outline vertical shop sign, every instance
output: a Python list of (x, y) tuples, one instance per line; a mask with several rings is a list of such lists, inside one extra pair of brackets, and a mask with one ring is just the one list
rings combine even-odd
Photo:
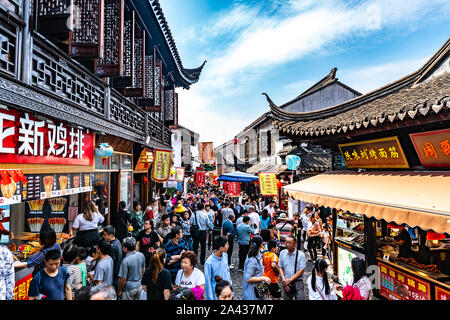
[(161, 183), (169, 180), (171, 163), (172, 163), (172, 151), (168, 151), (155, 149), (154, 154), (154, 161), (152, 171), (152, 179), (157, 182)]
[(259, 175), (260, 187), (261, 194), (264, 196), (274, 196), (278, 195), (277, 181), (275, 173), (260, 173)]

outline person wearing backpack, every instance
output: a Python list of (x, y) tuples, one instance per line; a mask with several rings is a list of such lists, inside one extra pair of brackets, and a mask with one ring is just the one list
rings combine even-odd
[(72, 300), (71, 279), (69, 272), (64, 266), (61, 266), (61, 252), (58, 250), (51, 250), (46, 252), (44, 260), (45, 267), (34, 275), (30, 283), (28, 294), (28, 300), (38, 300), (40, 299), (45, 300)]
[(327, 262), (323, 259), (318, 259), (315, 263), (314, 268), (311, 275), (307, 281), (308, 286), (309, 300), (337, 300), (337, 297), (330, 284), (328, 280), (327, 270), (328, 266)]

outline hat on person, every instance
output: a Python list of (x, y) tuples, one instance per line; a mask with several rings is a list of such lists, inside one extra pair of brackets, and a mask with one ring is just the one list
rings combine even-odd
[(284, 213), (280, 213), (280, 215), (278, 217), (279, 220), (287, 220), (288, 218), (286, 214), (287, 213), (282, 212)]
[(180, 204), (176, 207), (175, 212), (178, 213), (186, 212), (188, 210), (182, 205)]

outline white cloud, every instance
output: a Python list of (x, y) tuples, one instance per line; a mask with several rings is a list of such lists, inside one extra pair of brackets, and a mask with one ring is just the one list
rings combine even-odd
[(339, 72), (340, 76), (340, 81), (348, 85), (358, 91), (364, 94), (388, 84), (401, 78), (419, 69), (431, 57), (424, 57), (422, 58), (417, 58), (405, 60), (394, 61), (364, 68), (346, 70), (342, 70)]
[[(277, 67), (318, 51), (331, 51), (342, 46), (341, 41), (366, 37), (381, 29), (394, 27), (413, 28), (422, 22), (422, 18), (432, 10), (439, 10), (440, 15), (450, 14), (450, 5), (448, 1), (411, 0), (407, 1), (374, 0), (361, 3), (357, 1), (332, 1), (290, 0), (288, 1), (276, 1), (270, 9), (260, 6), (251, 8), (243, 4), (236, 4), (229, 10), (211, 18), (204, 27), (190, 31), (190, 38), (200, 35), (204, 41), (226, 39), (222, 42), (212, 44), (211, 52), (199, 82), (188, 91), (180, 92), (180, 114), (181, 124), (199, 133), (201, 141), (214, 141), (216, 146), (229, 140), (251, 122), (243, 119), (241, 110), (217, 103), (242, 93), (250, 86), (254, 87), (262, 77), (270, 77)], [(346, 84), (355, 83), (355, 89), (362, 92), (376, 88), (398, 78), (415, 69), (406, 63), (398, 62), (359, 70), (352, 70), (344, 77), (352, 80)], [(308, 84), (304, 81), (293, 84), (285, 89), (290, 90)], [(259, 95), (264, 89), (254, 93)], [(278, 11), (273, 11), (276, 5)]]

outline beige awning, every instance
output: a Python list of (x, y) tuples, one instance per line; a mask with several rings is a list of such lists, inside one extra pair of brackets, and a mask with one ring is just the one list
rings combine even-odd
[(373, 217), (379, 220), (383, 219), (388, 222), (405, 223), (412, 227), (418, 226), (425, 230), (431, 229), (439, 233), (450, 232), (450, 172), (408, 172), (404, 171), (388, 172), (372, 172), (358, 173), (346, 171), (330, 171), (283, 187), (289, 196), (295, 199), (355, 213), (363, 214), (368, 217)]

